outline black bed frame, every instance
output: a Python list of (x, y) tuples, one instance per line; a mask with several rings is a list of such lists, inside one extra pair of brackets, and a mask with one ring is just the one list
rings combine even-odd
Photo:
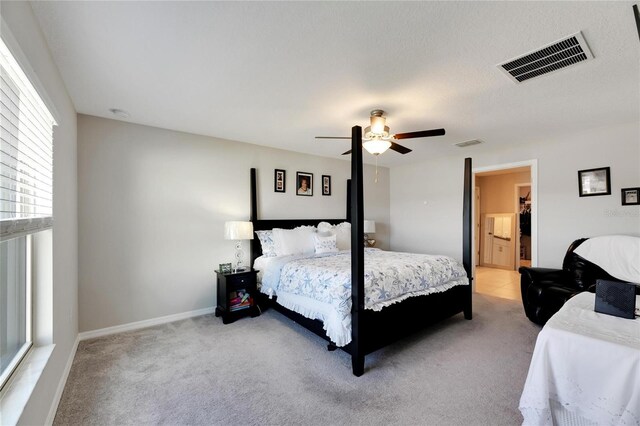
[[(352, 130), (352, 140), (351, 179), (348, 183), (346, 221), (351, 222), (352, 306), (352, 341), (342, 349), (351, 355), (353, 374), (360, 377), (364, 372), (365, 355), (370, 353), (429, 325), (459, 313), (463, 312), (466, 319), (472, 319), (471, 220), (471, 158), (465, 158), (463, 217), (463, 264), (471, 285), (465, 286), (456, 286), (444, 292), (410, 298), (385, 308), (377, 312), (364, 309), (364, 267), (363, 192), (362, 128), (356, 125)], [(256, 169), (251, 168), (251, 221), (255, 230), (269, 230), (275, 228), (289, 229), (304, 225), (316, 225), (322, 221), (337, 224), (346, 219), (280, 219), (268, 220), (258, 219), (257, 202), (257, 182)], [(309, 319), (276, 303), (274, 298), (264, 300), (274, 309), (330, 342), (328, 346), (329, 350), (336, 350), (335, 346), (326, 335), (321, 321)], [(260, 244), (255, 239), (251, 241), (251, 265), (261, 253)]]

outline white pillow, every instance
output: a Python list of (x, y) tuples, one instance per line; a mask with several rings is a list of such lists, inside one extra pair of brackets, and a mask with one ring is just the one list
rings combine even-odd
[(325, 234), (329, 233), (333, 234), (333, 225), (327, 222), (320, 222), (317, 227), (317, 231), (321, 234)]
[(313, 254), (315, 251), (315, 246), (313, 237), (316, 231), (315, 227), (311, 226), (302, 226), (291, 230), (275, 228), (273, 230), (273, 236), (275, 244), (275, 251), (277, 256), (282, 256), (298, 254)]
[(256, 235), (257, 235), (261, 245), (262, 250), (262, 254), (266, 257), (274, 257), (276, 256), (274, 240), (273, 239), (273, 232), (270, 230), (263, 231), (255, 231)]
[(333, 226), (327, 222), (320, 222), (318, 225), (318, 232), (321, 235), (335, 235), (336, 237), (337, 248), (340, 250), (349, 250), (351, 247), (351, 224), (348, 222), (343, 222), (337, 225)]
[(319, 234), (314, 235), (315, 251), (316, 254), (329, 253), (333, 253), (339, 251), (336, 245), (336, 235), (323, 236)]
[(625, 236), (619, 235), (592, 237), (582, 243), (574, 252), (583, 258), (595, 264), (603, 269), (612, 276), (620, 280), (635, 283), (640, 283), (640, 237)]
[(347, 222), (343, 222), (333, 227), (336, 231), (336, 238), (337, 246), (339, 250), (351, 250), (351, 224)]

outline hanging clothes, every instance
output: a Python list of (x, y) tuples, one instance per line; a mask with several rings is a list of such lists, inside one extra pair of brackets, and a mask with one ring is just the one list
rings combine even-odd
[(531, 215), (530, 211), (525, 211), (527, 212), (521, 212), (520, 215), (520, 228), (522, 235), (525, 235), (530, 236), (531, 234)]
[(520, 197), (520, 226), (521, 234), (529, 236), (531, 235), (531, 213), (530, 196), (530, 192), (524, 197)]

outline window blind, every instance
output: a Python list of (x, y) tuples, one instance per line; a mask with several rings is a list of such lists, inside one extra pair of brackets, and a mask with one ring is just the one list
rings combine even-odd
[(21, 234), (35, 232), (52, 226), (53, 127), (55, 123), (52, 115), (2, 40), (0, 40), (0, 240), (12, 238)]

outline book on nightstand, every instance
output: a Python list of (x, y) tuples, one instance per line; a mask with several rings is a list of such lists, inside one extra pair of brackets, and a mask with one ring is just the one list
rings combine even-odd
[(252, 306), (252, 299), (249, 293), (245, 290), (238, 290), (229, 294), (230, 298), (229, 303), (229, 309), (231, 312), (240, 310), (248, 308)]

